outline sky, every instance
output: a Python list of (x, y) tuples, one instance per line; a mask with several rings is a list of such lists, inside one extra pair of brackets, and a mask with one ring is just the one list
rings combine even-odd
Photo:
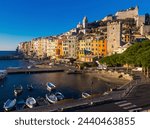
[(0, 50), (15, 50), (16, 48), (18, 43), (25, 41), (30, 41), (32, 38), (41, 37), (59, 34), (67, 31), (75, 27), (80, 22), (81, 22), (84, 16), (87, 16), (90, 22), (102, 19), (103, 18), (107, 15), (110, 14), (114, 14), (119, 10), (126, 9), (130, 7), (135, 7), (137, 4), (139, 7), (139, 13), (140, 15), (144, 15), (146, 13), (150, 13), (150, 4), (149, 0), (0, 0)]

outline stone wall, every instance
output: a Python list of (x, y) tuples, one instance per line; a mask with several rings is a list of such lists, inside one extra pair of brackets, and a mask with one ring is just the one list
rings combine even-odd
[(124, 11), (120, 11), (115, 14), (115, 15), (117, 18), (118, 19), (123, 19), (130, 18), (134, 18), (138, 16), (138, 7), (135, 7), (135, 9), (128, 9)]

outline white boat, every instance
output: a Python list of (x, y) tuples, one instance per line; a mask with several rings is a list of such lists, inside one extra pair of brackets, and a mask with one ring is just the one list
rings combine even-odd
[(47, 84), (46, 82), (47, 90), (50, 91), (51, 91), (51, 90), (56, 88), (56, 87), (53, 83), (49, 82)]
[(23, 87), (21, 85), (14, 88), (14, 95), (16, 96), (20, 95), (23, 91)]
[(4, 79), (7, 75), (7, 71), (5, 70), (0, 70), (0, 80)]
[(26, 104), (29, 108), (33, 108), (36, 104), (36, 101), (33, 97), (29, 97), (28, 99), (27, 97)]
[(46, 98), (49, 102), (53, 104), (57, 103), (58, 99), (57, 98), (54, 94), (46, 94)]
[(9, 111), (13, 109), (15, 107), (16, 103), (16, 99), (10, 100), (9, 98), (4, 104), (3, 108), (7, 111)]
[(87, 98), (91, 96), (91, 95), (85, 92), (82, 92), (82, 98)]
[(55, 95), (56, 96), (58, 100), (63, 100), (64, 99), (64, 95), (60, 92), (56, 92)]
[(32, 68), (31, 64), (30, 66), (27, 66), (27, 69), (31, 69)]

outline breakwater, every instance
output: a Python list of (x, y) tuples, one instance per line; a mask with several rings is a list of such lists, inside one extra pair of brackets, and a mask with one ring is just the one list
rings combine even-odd
[(17, 74), (30, 73), (44, 73), (57, 72), (65, 72), (63, 71), (65, 70), (56, 68), (54, 69), (50, 69), (36, 68), (29, 69), (23, 68), (25, 69), (7, 69), (7, 73), (10, 74)]

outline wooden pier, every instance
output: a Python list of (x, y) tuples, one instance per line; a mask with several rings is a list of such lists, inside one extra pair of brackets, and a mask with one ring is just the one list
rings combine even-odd
[(21, 69), (17, 68), (19, 69), (7, 69), (7, 73), (10, 74), (24, 74), (37, 73), (45, 73), (58, 72), (64, 72), (64, 69), (60, 69), (56, 68), (52, 69), (38, 68), (27, 69), (19, 68)]

